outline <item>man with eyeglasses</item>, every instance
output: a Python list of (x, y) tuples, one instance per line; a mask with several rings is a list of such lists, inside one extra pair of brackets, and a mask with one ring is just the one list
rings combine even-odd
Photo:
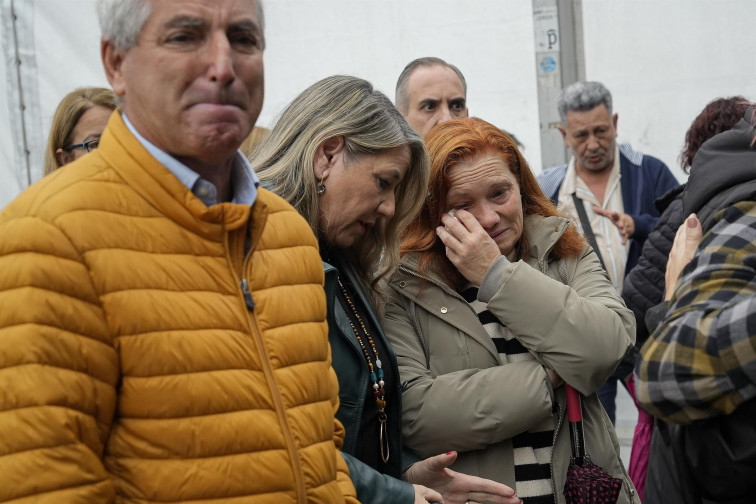
[[(308, 225), (293, 208), (261, 187), (239, 148), (260, 114), (263, 98), (264, 17), (260, 0), (99, 0), (102, 64), (122, 107), (112, 114), (97, 149), (25, 190), (0, 215), (0, 500), (107, 503), (119, 502), (358, 503), (340, 449), (344, 429), (334, 416), (338, 405), (337, 379), (330, 365), (322, 265), (316, 241)], [(94, 146), (84, 140), (75, 150)]]

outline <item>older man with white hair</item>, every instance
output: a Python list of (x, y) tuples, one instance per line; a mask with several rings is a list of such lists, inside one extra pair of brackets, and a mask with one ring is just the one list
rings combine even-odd
[(357, 503), (340, 450), (344, 428), (333, 418), (339, 400), (327, 339), (323, 272), (316, 241), (306, 222), (287, 203), (261, 188), (244, 157), (237, 150), (254, 125), (262, 106), (264, 29), (261, 0), (100, 0), (98, 7), (103, 34), (101, 52), (106, 74), (122, 105), (111, 117), (97, 149), (26, 190), (0, 213), (0, 501), (69, 502), (118, 502)]
[[(679, 184), (665, 164), (659, 159), (636, 151), (628, 144), (619, 145), (616, 140), (617, 134), (618, 114), (613, 112), (611, 93), (601, 82), (576, 82), (563, 90), (560, 96), (558, 106), (562, 124), (558, 126), (567, 147), (573, 152), (568, 164), (545, 170), (537, 177), (542, 189), (562, 211), (571, 216), (580, 226), (618, 292), (622, 292), (624, 278), (638, 262), (644, 242), (660, 217), (654, 201)], [(598, 394), (612, 422), (615, 423), (615, 401), (617, 378), (625, 378), (631, 373), (634, 356), (628, 356), (626, 361), (601, 389)]]

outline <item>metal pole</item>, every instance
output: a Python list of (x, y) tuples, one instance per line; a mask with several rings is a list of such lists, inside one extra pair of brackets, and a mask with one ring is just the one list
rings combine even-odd
[(584, 80), (585, 70), (582, 31), (582, 0), (533, 0), (535, 48), (541, 140), (541, 149), (543, 168), (567, 163), (569, 155), (557, 127), (560, 123), (557, 107), (559, 94), (563, 88), (579, 80)]
[(31, 185), (32, 181), (29, 144), (27, 136), (26, 119), (26, 107), (24, 97), (23, 81), (21, 73), (21, 68), (22, 62), (19, 49), (19, 45), (17, 23), (17, 16), (15, 8), (14, 0), (10, 0), (11, 16), (12, 21), (13, 39), (15, 55), (15, 69), (19, 101), (18, 105), (20, 110), (21, 130), (21, 137), (23, 145), (24, 160), (24, 164), (26, 168), (26, 173), (27, 185)]

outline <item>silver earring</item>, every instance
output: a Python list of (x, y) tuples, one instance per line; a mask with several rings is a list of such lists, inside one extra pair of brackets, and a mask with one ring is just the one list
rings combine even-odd
[(322, 177), (321, 179), (316, 186), (316, 191), (318, 195), (321, 195), (325, 193), (326, 189), (326, 187), (323, 182), (323, 181)]

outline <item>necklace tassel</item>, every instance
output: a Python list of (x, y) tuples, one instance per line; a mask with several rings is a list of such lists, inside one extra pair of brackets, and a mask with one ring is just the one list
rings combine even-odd
[(388, 439), (387, 426), (387, 416), (382, 412), (379, 417), (379, 421), (380, 425), (379, 432), (380, 447), (381, 457), (384, 463), (388, 463), (390, 455), (390, 451)]

